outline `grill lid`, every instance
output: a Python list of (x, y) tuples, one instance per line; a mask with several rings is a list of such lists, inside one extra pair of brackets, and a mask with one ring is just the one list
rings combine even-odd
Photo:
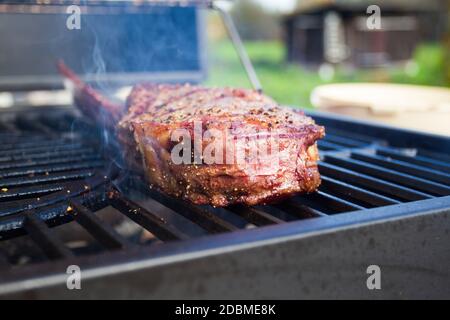
[[(32, 6), (22, 5), (2, 5), (0, 0), (0, 40), (2, 47), (0, 54), (0, 89), (9, 91), (52, 89), (63, 87), (63, 81), (56, 68), (56, 62), (62, 59), (87, 81), (105, 90), (113, 90), (118, 87), (145, 81), (170, 82), (198, 82), (204, 79), (206, 71), (204, 42), (205, 32), (202, 9), (193, 2), (181, 6), (180, 1), (159, 3), (158, 5), (135, 6), (131, 2), (99, 1), (80, 13), (79, 29), (72, 29), (66, 26), (70, 17), (65, 7), (49, 5)], [(10, 37), (11, 29), (20, 37)], [(67, 2), (55, 1), (67, 5)]]

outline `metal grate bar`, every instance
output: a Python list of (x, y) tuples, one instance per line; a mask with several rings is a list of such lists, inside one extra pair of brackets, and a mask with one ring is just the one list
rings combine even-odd
[[(48, 139), (54, 139), (51, 135), (41, 134), (37, 135), (33, 133), (23, 133), (21, 132), (19, 133), (4, 131), (0, 133), (0, 140), (7, 140), (7, 143), (10, 144), (20, 142), (40, 141)], [(1, 122), (1, 124), (6, 124), (3, 122)]]
[(367, 145), (372, 144), (376, 142), (382, 144), (383, 141), (374, 139), (374, 137), (361, 134), (353, 132), (345, 131), (340, 130), (332, 127), (327, 127), (326, 130), (327, 131), (326, 136), (333, 135), (341, 137), (343, 137), (351, 139), (355, 141), (358, 141)]
[(409, 201), (422, 200), (432, 198), (432, 196), (428, 194), (379, 179), (337, 166), (321, 161), (319, 163), (319, 168), (320, 172), (326, 175), (345, 182), (353, 184), (355, 183), (364, 187), (380, 192), (384, 194), (388, 194), (394, 197)]
[(334, 211), (339, 212), (346, 212), (366, 209), (365, 207), (355, 204), (349, 201), (344, 200), (330, 194), (326, 193), (322, 191), (318, 191), (307, 196), (311, 199), (311, 200), (318, 203), (322, 206), (328, 207)]
[(332, 134), (327, 134), (325, 138), (326, 141), (329, 142), (340, 145), (344, 147), (353, 148), (361, 147), (367, 145), (367, 143), (354, 140), (344, 137), (337, 136)]
[(125, 198), (117, 191), (114, 190), (109, 193), (110, 202), (112, 206), (143, 227), (153, 234), (158, 238), (163, 241), (182, 239), (187, 239), (188, 236), (171, 226), (167, 224), (167, 221), (153, 214), (130, 200)]
[[(62, 222), (62, 223), (69, 222), (71, 217), (69, 216), (70, 210), (67, 200), (65, 200), (46, 206), (39, 208), (39, 211), (35, 210), (36, 214), (39, 214), (40, 218), (46, 221), (51, 225), (57, 225)], [(93, 191), (88, 192), (84, 194), (76, 196), (74, 199), (79, 201), (88, 202), (91, 209), (99, 210), (107, 206), (107, 202), (105, 196), (106, 191), (103, 186)], [(17, 214), (0, 220), (0, 233), (16, 230), (22, 228), (25, 217), (27, 211), (23, 210)]]
[(57, 145), (59, 144), (50, 144), (47, 146), (42, 146), (40, 141), (35, 143), (40, 145), (36, 146), (32, 146), (24, 148), (19, 148), (8, 150), (0, 150), (2, 156), (20, 155), (27, 154), (43, 153), (50, 152), (70, 150), (76, 150), (87, 147), (85, 144), (79, 143), (71, 143), (68, 139), (65, 144)]
[(56, 165), (68, 163), (76, 163), (86, 161), (93, 161), (102, 159), (98, 154), (88, 155), (79, 154), (75, 157), (67, 157), (67, 156), (60, 158), (54, 158), (42, 160), (33, 160), (31, 159), (23, 161), (22, 162), (18, 161), (7, 162), (0, 165), (0, 170), (5, 170), (19, 168), (23, 168), (36, 166), (49, 165)]
[(317, 143), (317, 147), (318, 145), (319, 149), (330, 150), (338, 150), (343, 149), (343, 147), (339, 145), (329, 142), (325, 140), (320, 140)]
[(0, 188), (8, 188), (22, 186), (37, 184), (42, 184), (57, 181), (65, 181), (72, 180), (81, 179), (93, 176), (95, 174), (94, 170), (77, 170), (61, 173), (51, 174), (39, 176), (26, 177), (22, 178), (18, 178), (0, 179)]
[(323, 175), (321, 176), (322, 182), (320, 189), (343, 196), (349, 196), (356, 199), (375, 206), (382, 206), (396, 204), (401, 203), (398, 201), (393, 199), (370, 191), (348, 184)]
[(406, 155), (400, 151), (390, 149), (386, 148), (380, 148), (376, 150), (377, 154), (390, 157), (396, 159), (415, 164), (442, 171), (450, 174), (450, 164), (446, 163), (433, 159), (415, 155), (416, 156), (410, 156)]
[(53, 158), (57, 158), (75, 156), (81, 155), (82, 156), (95, 155), (99, 153), (95, 149), (88, 147), (84, 147), (86, 148), (72, 149), (61, 151), (52, 151), (31, 153), (21, 154), (6, 156), (0, 156), (0, 162), (16, 161), (23, 160), (35, 160), (49, 158), (47, 159)]
[(22, 170), (13, 169), (9, 170), (5, 170), (0, 173), (0, 178), (8, 178), (21, 176), (25, 176), (34, 174), (45, 173), (43, 174), (58, 172), (75, 170), (102, 167), (105, 163), (101, 160), (96, 160), (92, 161), (88, 161), (77, 163), (69, 164), (51, 165), (37, 166), (29, 168)]
[[(24, 206), (20, 208), (9, 207), (5, 209), (2, 205), (0, 209), (2, 216), (0, 219), (0, 236), (2, 236), (5, 231), (5, 235), (10, 231), (18, 230), (22, 228), (26, 213), (30, 210), (34, 210), (39, 215), (41, 219), (46, 221), (52, 225), (56, 225), (58, 221), (63, 222), (68, 222), (67, 216), (68, 212), (68, 202), (65, 200), (57, 202), (37, 208), (32, 204), (31, 206)], [(90, 201), (94, 206), (98, 203), (102, 203), (98, 199), (104, 198), (104, 192), (102, 187), (97, 190), (76, 196), (74, 199), (79, 199), (83, 201)], [(100, 195), (98, 190), (102, 190)], [(96, 210), (100, 210), (101, 208), (96, 208)]]
[(40, 197), (40, 199), (32, 199), (20, 200), (9, 202), (0, 208), (0, 217), (9, 215), (23, 211), (29, 209), (34, 209), (47, 206), (59, 202), (63, 201), (69, 198), (74, 197), (96, 187), (105, 181), (105, 177), (101, 177), (99, 174), (88, 181), (76, 181), (71, 184), (69, 189), (63, 190)]
[(131, 247), (131, 245), (126, 239), (122, 237), (111, 227), (99, 219), (94, 213), (84, 206), (77, 200), (71, 200), (69, 203), (72, 208), (73, 208), (74, 212), (73, 216), (76, 221), (81, 225), (105, 247), (111, 249), (119, 249)]
[(0, 145), (0, 150), (4, 152), (10, 152), (23, 151), (29, 149), (41, 148), (42, 149), (49, 148), (53, 149), (58, 147), (63, 148), (69, 146), (82, 146), (82, 142), (74, 143), (72, 139), (65, 138), (59, 139), (54, 139), (50, 138), (44, 139), (31, 140), (27, 139), (23, 141), (19, 141), (11, 143), (6, 140), (4, 144)]
[(433, 180), (437, 182), (442, 183), (446, 185), (450, 185), (450, 175), (445, 173), (434, 170), (429, 169), (398, 160), (394, 160), (389, 158), (384, 158), (380, 156), (372, 155), (360, 152), (352, 152), (352, 158), (363, 161), (372, 163), (373, 164), (396, 170), (419, 177), (426, 179)]
[(230, 223), (222, 219), (216, 215), (211, 213), (205, 209), (173, 198), (168, 197), (160, 193), (155, 191), (150, 192), (151, 197), (165, 206), (173, 210), (177, 213), (183, 216), (201, 227), (211, 233), (216, 233), (239, 230), (238, 228)]
[(329, 147), (325, 146), (321, 145), (323, 146), (318, 145), (318, 150), (323, 152), (332, 151), (336, 151), (336, 149)]
[(301, 219), (313, 218), (316, 217), (327, 216), (327, 214), (317, 209), (312, 208), (299, 201), (299, 198), (290, 198), (280, 203), (275, 205), (275, 207), (292, 215)]
[(237, 214), (249, 222), (255, 225), (260, 226), (284, 223), (284, 221), (263, 211), (250, 207), (239, 205), (231, 207), (227, 207), (227, 210)]
[(74, 256), (72, 252), (53, 234), (46, 224), (41, 219), (37, 217), (33, 211), (28, 211), (24, 223), (24, 227), (27, 232), (34, 241), (42, 250), (46, 254), (48, 258), (52, 259), (69, 258)]
[(417, 149), (417, 155), (421, 156), (435, 160), (440, 161), (445, 161), (446, 163), (450, 163), (450, 155), (448, 154), (438, 153), (427, 150), (421, 149)]
[(450, 194), (450, 187), (437, 183), (436, 183), (409, 175), (401, 173), (378, 166), (347, 158), (341, 156), (331, 155), (327, 155), (325, 159), (329, 162), (370, 175), (407, 186), (412, 188), (442, 196)]
[(25, 187), (14, 189), (4, 189), (0, 194), (0, 200), (6, 200), (12, 198), (38, 196), (42, 194), (45, 194), (62, 190), (64, 187), (64, 185), (58, 182), (58, 183), (48, 185), (38, 186)]

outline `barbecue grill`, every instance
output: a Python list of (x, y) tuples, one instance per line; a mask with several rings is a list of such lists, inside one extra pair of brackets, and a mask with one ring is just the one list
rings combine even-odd
[[(386, 127), (322, 113), (308, 112), (319, 124), (326, 126), (326, 138), (318, 142), (321, 158), (319, 167), (323, 182), (317, 193), (298, 196), (269, 206), (215, 208), (208, 206), (196, 206), (149, 189), (142, 179), (124, 168), (119, 153), (107, 133), (85, 122), (73, 108), (64, 106), (4, 109), (0, 114), (0, 297), (5, 298), (397, 298), (450, 297), (449, 250), (450, 228), (450, 138)], [(366, 284), (369, 265), (379, 265), (382, 276), (382, 290), (369, 290)], [(66, 269), (73, 264), (81, 268), (81, 290), (68, 290)]]

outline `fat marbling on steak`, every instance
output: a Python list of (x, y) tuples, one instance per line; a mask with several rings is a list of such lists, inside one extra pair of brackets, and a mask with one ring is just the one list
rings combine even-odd
[[(111, 116), (108, 125), (114, 126), (130, 167), (143, 171), (150, 186), (176, 197), (182, 198), (197, 204), (210, 204), (214, 206), (224, 206), (240, 203), (248, 205), (267, 204), (300, 193), (314, 192), (321, 182), (317, 166), (318, 156), (316, 141), (324, 136), (324, 128), (315, 124), (312, 119), (299, 110), (281, 106), (268, 97), (253, 90), (226, 88), (209, 88), (191, 85), (153, 84), (139, 84), (133, 88), (125, 106), (112, 103), (82, 82), (61, 63), (60, 71), (74, 81), (76, 89), (75, 97), (78, 106), (86, 114), (95, 119), (105, 112)], [(184, 160), (174, 160), (174, 155)]]

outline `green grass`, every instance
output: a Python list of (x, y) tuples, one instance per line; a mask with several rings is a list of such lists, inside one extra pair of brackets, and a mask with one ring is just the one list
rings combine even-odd
[[(300, 106), (310, 108), (310, 94), (315, 87), (326, 82), (321, 79), (316, 70), (308, 70), (298, 65), (285, 63), (285, 54), (283, 44), (276, 42), (246, 42), (245, 47), (252, 61), (265, 92), (280, 103)], [(387, 82), (410, 83), (426, 85), (445, 85), (444, 66), (445, 57), (442, 48), (436, 45), (419, 46), (414, 56), (418, 71), (416, 75), (408, 75), (403, 68), (393, 67), (388, 69), (366, 70), (357, 70), (351, 71), (338, 69), (332, 82)], [(206, 85), (217, 86), (251, 87), (245, 72), (231, 43), (227, 41), (211, 42), (209, 49), (209, 75)]]
[[(313, 88), (322, 83), (316, 72), (310, 72), (303, 70), (298, 66), (284, 63), (284, 51), (282, 46), (276, 42), (252, 42), (245, 44), (246, 49), (254, 65), (265, 92), (279, 102), (286, 104), (292, 104), (310, 107), (309, 95)], [(225, 86), (251, 87), (251, 86), (236, 54), (232, 45), (227, 42), (214, 43), (210, 50), (210, 65), (208, 85)]]
[(446, 56), (445, 47), (433, 44), (426, 44), (418, 47), (415, 52), (413, 59), (417, 65), (417, 73), (412, 76), (398, 70), (393, 70), (391, 73), (391, 77), (392, 81), (400, 83), (408, 83), (422, 85), (449, 86), (450, 84), (446, 82), (445, 72), (446, 68), (445, 64)]

